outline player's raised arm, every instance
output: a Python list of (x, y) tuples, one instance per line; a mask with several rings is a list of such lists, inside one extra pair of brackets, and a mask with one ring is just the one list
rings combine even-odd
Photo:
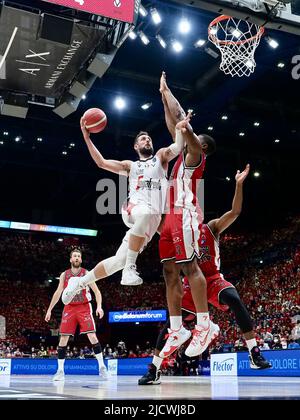
[(90, 137), (89, 131), (86, 129), (84, 120), (81, 118), (81, 128), (83, 135), (85, 141), (91, 156), (99, 168), (115, 173), (128, 176), (131, 168), (131, 161), (127, 160), (123, 161), (109, 160), (105, 159), (98, 149), (95, 146), (91, 140)]
[(250, 169), (250, 165), (248, 163), (245, 169), (241, 174), (238, 170), (235, 178), (236, 182), (236, 186), (235, 193), (232, 204), (232, 209), (226, 213), (218, 219), (213, 220), (209, 222), (209, 225), (215, 234), (219, 235), (225, 230), (237, 219), (240, 214), (242, 210), (243, 196), (243, 184), (249, 173)]
[(186, 115), (183, 109), (177, 99), (175, 98), (167, 84), (166, 75), (164, 71), (161, 76), (160, 85), (160, 91), (162, 95), (162, 99), (164, 106), (166, 124), (171, 135), (175, 141), (175, 136), (176, 124), (182, 120), (186, 117)]
[(64, 289), (64, 274), (63, 272), (60, 276), (59, 284), (53, 296), (46, 314), (45, 319), (46, 322), (49, 322), (51, 318), (52, 310), (58, 302)]

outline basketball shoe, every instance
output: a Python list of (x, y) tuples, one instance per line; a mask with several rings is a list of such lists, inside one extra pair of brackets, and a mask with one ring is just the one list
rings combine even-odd
[(251, 352), (249, 352), (250, 368), (259, 370), (271, 368), (272, 366), (262, 355), (258, 346), (254, 346), (256, 347), (252, 348)]
[(139, 385), (157, 385), (161, 384), (160, 378), (161, 374), (161, 371), (157, 369), (157, 367), (153, 364), (151, 363), (149, 366), (148, 372), (141, 378), (139, 379), (138, 384)]
[(82, 286), (80, 282), (81, 278), (79, 277), (71, 277), (69, 280), (68, 285), (65, 289), (62, 295), (62, 301), (64, 305), (67, 305), (73, 300), (77, 293), (81, 291), (84, 287), (85, 286)]
[(199, 355), (203, 353), (207, 348), (213, 339), (214, 340), (218, 335), (220, 330), (219, 326), (210, 321), (208, 329), (200, 328), (197, 324), (193, 332), (193, 338), (186, 350), (185, 353), (188, 357), (194, 357)]
[(60, 370), (59, 369), (55, 375), (54, 374), (53, 380), (54, 382), (59, 381), (64, 381), (65, 379), (64, 371)]
[(125, 267), (122, 273), (122, 276), (121, 285), (130, 286), (137, 286), (142, 284), (143, 282), (143, 280), (139, 277), (139, 273), (137, 272), (137, 268), (135, 264), (133, 264), (128, 267)]
[(169, 356), (173, 353), (183, 344), (191, 337), (191, 332), (182, 326), (179, 330), (174, 330), (168, 329), (167, 340), (164, 346), (159, 355), (160, 358), (165, 358)]

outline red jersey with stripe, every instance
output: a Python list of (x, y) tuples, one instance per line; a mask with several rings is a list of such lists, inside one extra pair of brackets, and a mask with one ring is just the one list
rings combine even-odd
[[(81, 305), (87, 303), (89, 303), (92, 299), (90, 292), (90, 287), (85, 287), (87, 288), (83, 289), (77, 294), (75, 296), (71, 303), (68, 305)], [(82, 277), (87, 273), (87, 269), (81, 268), (78, 274), (74, 274), (71, 269), (69, 269), (65, 271), (64, 282), (64, 290), (68, 285), (69, 279), (72, 277)]]
[[(200, 229), (199, 248), (200, 259), (198, 263), (207, 281), (207, 294), (208, 302), (215, 306), (217, 308), (223, 311), (228, 311), (228, 306), (219, 303), (219, 294), (225, 289), (234, 287), (232, 284), (225, 280), (223, 276), (220, 272), (220, 261), (219, 242), (210, 229), (209, 225), (203, 224)], [(195, 313), (196, 310), (194, 305), (189, 282), (186, 276), (183, 281), (183, 288), (184, 294), (182, 304), (182, 308)]]
[(200, 163), (195, 167), (187, 167), (185, 164), (185, 157), (183, 151), (175, 163), (170, 179), (171, 180), (170, 193), (170, 209), (172, 210), (177, 207), (193, 211), (201, 211), (197, 196), (199, 180), (202, 179), (205, 168), (206, 160), (206, 155), (202, 153)]
[(220, 259), (219, 242), (212, 232), (208, 224), (203, 224), (200, 229), (199, 248), (199, 252), (200, 258), (199, 265), (205, 277), (210, 277), (220, 273)]

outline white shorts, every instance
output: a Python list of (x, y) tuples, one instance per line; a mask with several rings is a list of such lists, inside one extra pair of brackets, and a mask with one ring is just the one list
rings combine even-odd
[(122, 218), (124, 223), (129, 229), (124, 238), (124, 242), (128, 242), (131, 233), (131, 229), (139, 216), (143, 214), (150, 214), (150, 219), (145, 232), (146, 238), (143, 249), (148, 245), (157, 231), (159, 226), (161, 222), (162, 216), (159, 214), (152, 214), (148, 206), (141, 204), (137, 204), (137, 205), (129, 203), (128, 208), (122, 207)]

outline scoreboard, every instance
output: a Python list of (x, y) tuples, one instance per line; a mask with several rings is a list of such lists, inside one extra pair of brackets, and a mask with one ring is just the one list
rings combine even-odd
[(42, 0), (47, 2), (75, 9), (77, 10), (94, 14), (133, 24), (136, 22), (141, 1), (142, 0)]

